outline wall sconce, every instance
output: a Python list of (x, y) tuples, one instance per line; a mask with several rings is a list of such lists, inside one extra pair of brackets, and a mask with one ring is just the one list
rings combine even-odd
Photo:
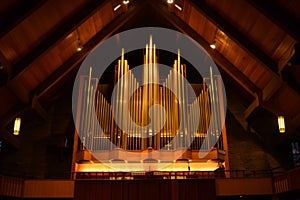
[(14, 124), (14, 130), (13, 134), (15, 135), (19, 135), (20, 128), (21, 122), (21, 118), (16, 118)]
[(284, 117), (282, 116), (278, 116), (278, 122), (279, 132), (281, 133), (285, 133), (285, 124)]

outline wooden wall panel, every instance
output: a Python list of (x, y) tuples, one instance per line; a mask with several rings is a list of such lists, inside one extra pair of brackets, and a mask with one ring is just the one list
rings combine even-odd
[(24, 182), (23, 197), (26, 198), (73, 198), (74, 194), (74, 181), (64, 180), (27, 180)]
[(0, 176), (0, 197), (3, 196), (17, 197), (21, 197), (22, 193), (23, 183), (23, 179), (17, 178), (12, 177)]
[(185, 178), (181, 180), (113, 180), (96, 180), (76, 181), (75, 188), (75, 200), (83, 200), (87, 199), (92, 200), (100, 199), (111, 200), (138, 200), (142, 199), (147, 200), (177, 200), (185, 199), (194, 200), (205, 200), (209, 199), (211, 200), (216, 199), (215, 183), (215, 179), (203, 179), (199, 180), (193, 179), (186, 180)]
[(271, 178), (250, 178), (246, 179), (217, 179), (216, 182), (216, 192), (218, 196), (227, 196), (246, 195), (269, 195), (273, 193), (273, 189), (272, 180)]

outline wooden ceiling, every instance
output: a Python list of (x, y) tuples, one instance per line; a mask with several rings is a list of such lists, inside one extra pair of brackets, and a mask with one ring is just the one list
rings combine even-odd
[[(148, 13), (156, 16), (153, 25), (161, 26), (160, 18), (178, 30), (191, 36), (205, 48), (214, 60), (222, 72), (228, 76), (233, 85), (237, 85), (239, 92), (246, 95), (247, 99), (242, 102), (230, 103), (229, 109), (236, 117), (244, 127), (248, 126), (247, 119), (253, 117), (255, 109), (263, 109), (275, 115), (282, 115), (286, 116), (287, 132), (285, 138), (298, 137), (300, 126), (300, 77), (292, 74), (300, 74), (299, 51), (295, 51), (295, 45), (299, 43), (300, 35), (298, 30), (300, 19), (300, 2), (296, 0), (287, 1), (281, 0), (272, 1), (246, 0), (176, 0), (172, 5), (168, 5), (165, 0), (148, 1), (144, 0), (132, 0), (127, 6), (118, 0), (65, 0), (61, 1), (49, 0), (17, 1), (0, 1), (0, 19), (1, 24), (0, 37), (1, 84), (0, 89), (0, 116), (1, 138), (17, 147), (19, 142), (9, 133), (8, 126), (16, 117), (26, 112), (34, 113), (46, 121), (48, 109), (62, 93), (67, 85), (71, 85), (80, 64), (85, 57), (98, 43), (119, 31), (134, 28), (137, 18), (140, 23), (149, 22), (148, 15), (140, 13)], [(77, 53), (78, 37), (83, 45), (83, 50)], [(217, 49), (212, 49), (208, 46), (215, 41)], [(122, 5), (120, 9), (113, 11), (118, 4)], [(182, 7), (181, 11), (176, 8), (175, 4)], [(226, 90), (232, 89), (229, 85)]]

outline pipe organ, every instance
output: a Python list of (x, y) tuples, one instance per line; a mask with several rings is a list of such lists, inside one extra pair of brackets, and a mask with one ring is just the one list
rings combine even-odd
[[(102, 94), (99, 88), (101, 87), (98, 78), (92, 77), (92, 67), (88, 76), (82, 76), (80, 85), (78, 110), (77, 121), (80, 131), (81, 144), (79, 148), (94, 151), (112, 150), (118, 148), (130, 151), (142, 151), (151, 148), (152, 150), (171, 151), (187, 147), (191, 150), (209, 150), (214, 147), (223, 150), (222, 128), (219, 123), (214, 122), (221, 122), (221, 114), (223, 100), (223, 96), (221, 88), (221, 77), (213, 74), (212, 69), (210, 69), (210, 77), (203, 77), (203, 83), (197, 86), (202, 89), (195, 99), (190, 99), (186, 83), (184, 80), (187, 76), (187, 66), (181, 63), (180, 50), (170, 71), (167, 77), (160, 77), (158, 59), (156, 45), (152, 43), (152, 37), (146, 47), (144, 54), (144, 61), (142, 79), (142, 84), (138, 82), (134, 73), (130, 70), (128, 62), (124, 57), (124, 49), (120, 59), (115, 67), (114, 74), (114, 101), (109, 101), (109, 98)], [(161, 105), (165, 111), (159, 111), (152, 109), (155, 104)], [(196, 106), (200, 108), (199, 118), (191, 111), (196, 110)], [(95, 109), (96, 118), (91, 117), (92, 109)], [(170, 88), (175, 88), (177, 92), (177, 97), (174, 93)], [(165, 80), (160, 84), (155, 84), (163, 78)], [(122, 80), (126, 73), (127, 78)], [(198, 124), (196, 128), (191, 125)], [(131, 95), (129, 91), (134, 91)], [(128, 107), (124, 111), (124, 106)], [(155, 118), (151, 118), (155, 113)], [(112, 110), (114, 105), (115, 112)], [(215, 143), (218, 137), (219, 141)], [(116, 124), (117, 120), (120, 124)], [(177, 139), (174, 140), (175, 135)]]

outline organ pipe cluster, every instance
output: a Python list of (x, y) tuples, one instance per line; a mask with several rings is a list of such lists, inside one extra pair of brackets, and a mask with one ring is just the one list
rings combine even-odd
[[(200, 94), (191, 102), (189, 102), (189, 94), (185, 80), (186, 74), (186, 66), (180, 62), (180, 50), (175, 61), (172, 69), (162, 84), (157, 84), (160, 79), (156, 46), (152, 42), (152, 37), (146, 47), (144, 55), (143, 78), (143, 84), (140, 85), (135, 76), (130, 69), (127, 61), (124, 57), (124, 50), (122, 50), (121, 58), (115, 68), (114, 82), (115, 86), (114, 100), (110, 103), (107, 99), (100, 91), (100, 87), (98, 78), (92, 78), (92, 69), (91, 67), (89, 75), (81, 77), (79, 96), (78, 115), (76, 123), (79, 123), (81, 143), (81, 149), (86, 148), (91, 151), (106, 150), (111, 150), (117, 148), (133, 151), (141, 151), (150, 148), (169, 151), (178, 149), (189, 146), (193, 150), (207, 149), (208, 150), (215, 146), (221, 149), (223, 148), (222, 140), (220, 136), (218, 144), (214, 143), (220, 135), (221, 136), (222, 128), (219, 123), (221, 119), (220, 106), (222, 102), (221, 77), (213, 75), (211, 67), (210, 70), (210, 77), (203, 78), (202, 88)], [(155, 119), (149, 118), (152, 115), (150, 107), (156, 104), (161, 105), (165, 110), (155, 114)], [(196, 107), (200, 107), (199, 119), (193, 111)], [(127, 105), (130, 118), (122, 108)], [(175, 88), (177, 92), (176, 96), (170, 88)], [(193, 124), (198, 124), (197, 128), (193, 128)], [(115, 115), (112, 108), (112, 105), (116, 110)], [(129, 78), (121, 78), (126, 75)], [(129, 91), (134, 91), (131, 95)], [(144, 129), (148, 124), (152, 124)], [(162, 127), (159, 131), (157, 127)]]

